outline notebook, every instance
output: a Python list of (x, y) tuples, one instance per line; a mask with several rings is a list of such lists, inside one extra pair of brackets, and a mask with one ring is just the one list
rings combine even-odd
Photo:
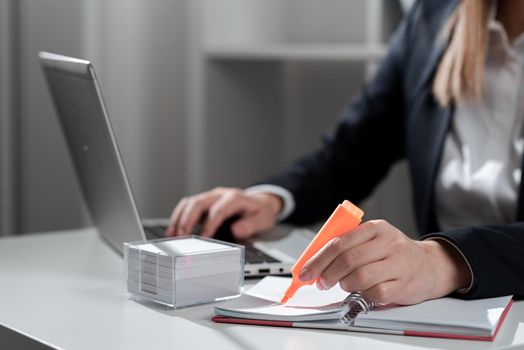
[(388, 305), (369, 307), (357, 293), (349, 294), (341, 289), (338, 285), (327, 291), (320, 291), (314, 286), (304, 286), (284, 306), (278, 302), (290, 282), (291, 278), (270, 276), (263, 279), (237, 299), (215, 306), (216, 315), (211, 320), (221, 323), (229, 323), (288, 327), (327, 329), (419, 336), (493, 341), (512, 304), (512, 296), (508, 296), (474, 300), (463, 300), (451, 298), (441, 298), (409, 306), (394, 306)]

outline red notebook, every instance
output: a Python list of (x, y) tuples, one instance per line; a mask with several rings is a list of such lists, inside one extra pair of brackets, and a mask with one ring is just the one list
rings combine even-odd
[(380, 306), (368, 311), (362, 310), (348, 309), (347, 300), (348, 293), (336, 286), (328, 291), (320, 291), (313, 286), (304, 287), (285, 305), (279, 304), (280, 297), (289, 284), (290, 279), (282, 277), (266, 277), (237, 299), (217, 305), (215, 309), (216, 316), (211, 319), (215, 322), (254, 325), (326, 329), (432, 337), (493, 341), (512, 304), (512, 297), (508, 296), (474, 300), (463, 300), (451, 298), (442, 298), (408, 306)]

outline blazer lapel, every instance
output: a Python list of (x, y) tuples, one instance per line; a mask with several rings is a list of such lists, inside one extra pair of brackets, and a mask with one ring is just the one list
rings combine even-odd
[[(522, 179), (522, 175), (521, 175), (521, 179), (520, 181), (518, 197), (517, 202), (517, 210), (516, 217), (517, 221), (524, 221), (524, 188)], [(524, 174), (524, 156), (523, 158), (521, 168), (521, 174), (522, 174)]]
[(444, 141), (449, 128), (453, 107), (444, 108), (439, 106), (434, 99), (430, 89), (425, 89), (418, 108), (413, 112), (417, 115), (412, 122), (412, 132), (409, 133), (408, 148), (408, 154), (410, 161), (413, 184), (415, 211), (417, 215), (419, 228), (421, 235), (438, 229), (434, 214), (433, 203), (434, 184), (440, 161)]
[(447, 43), (440, 39), (438, 32), (442, 29), (452, 12), (456, 7), (459, 1), (450, 1), (445, 4), (446, 8), (438, 16), (431, 19), (429, 27), (433, 32), (432, 36), (438, 39), (432, 46), (431, 50), (426, 59), (426, 63), (421, 72), (415, 91), (413, 107), (410, 111), (408, 118), (407, 149), (413, 182), (414, 201), (415, 209), (419, 230), (422, 234), (438, 230), (433, 208), (433, 192), (436, 175), (440, 161), (444, 141), (449, 128), (453, 107), (444, 108), (438, 105), (432, 94), (432, 81)]
[(420, 91), (428, 86), (434, 75), (435, 72), (445, 48), (447, 46), (447, 42), (445, 42), (440, 34), (448, 19), (458, 4), (458, 1), (450, 1), (444, 4), (445, 8), (443, 11), (439, 12), (439, 16), (432, 18), (428, 27), (430, 27), (431, 35), (436, 38), (435, 42), (431, 44), (431, 50), (424, 68), (421, 73), (418, 83), (414, 91)]

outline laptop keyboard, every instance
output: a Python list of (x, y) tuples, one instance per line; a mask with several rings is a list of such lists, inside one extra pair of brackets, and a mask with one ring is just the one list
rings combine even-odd
[(276, 263), (280, 262), (280, 261), (266, 254), (260, 250), (251, 245), (245, 245), (245, 261), (248, 263), (253, 264), (272, 263)]
[[(245, 245), (245, 261), (251, 264), (274, 263), (278, 263), (280, 261), (266, 254), (252, 245), (250, 244)], [(168, 227), (164, 225), (150, 225), (144, 226), (144, 230), (147, 238), (151, 239), (166, 238), (165, 233)]]
[(168, 226), (162, 225), (158, 225), (154, 226), (145, 226), (143, 227), (146, 235), (146, 238), (151, 239), (166, 238), (165, 231), (166, 233), (167, 227)]

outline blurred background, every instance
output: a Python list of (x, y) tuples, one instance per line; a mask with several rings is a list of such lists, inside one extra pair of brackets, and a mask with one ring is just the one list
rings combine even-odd
[[(168, 216), (179, 198), (220, 185), (244, 187), (259, 181), (320, 144), (322, 136), (331, 129), (343, 107), (372, 75), (386, 51), (388, 39), (412, 1), (382, 0), (96, 0), (0, 0), (0, 235), (8, 235), (89, 226), (89, 220), (59, 124), (37, 60), (37, 53), (42, 50), (88, 59), (94, 64), (141, 216), (151, 218)], [(399, 163), (364, 206), (367, 218), (386, 218), (409, 234), (415, 232), (405, 163)]]

